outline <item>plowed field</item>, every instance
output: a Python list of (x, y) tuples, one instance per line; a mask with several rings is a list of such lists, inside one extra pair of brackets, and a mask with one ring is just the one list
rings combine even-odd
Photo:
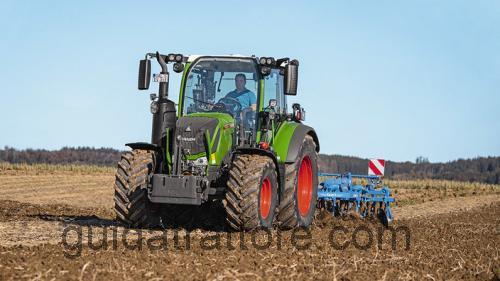
[(438, 280), (461, 279), (485, 280), (498, 279), (500, 274), (500, 186), (431, 181), (389, 182), (390, 187), (395, 191), (399, 205), (394, 207), (395, 221), (388, 230), (377, 221), (359, 219), (354, 217), (336, 218), (318, 210), (314, 225), (310, 230), (227, 233), (215, 207), (200, 209), (196, 223), (186, 228), (146, 231), (125, 229), (113, 220), (113, 169), (34, 167), (19, 167), (4, 165), (0, 170), (0, 280), (18, 279), (130, 280), (144, 279), (153, 280), (171, 279), (204, 280), (250, 280), (273, 279), (304, 280), (369, 280), (420, 279)]

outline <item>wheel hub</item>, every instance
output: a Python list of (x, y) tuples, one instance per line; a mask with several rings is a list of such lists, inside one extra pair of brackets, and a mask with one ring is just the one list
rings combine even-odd
[(303, 217), (307, 216), (309, 212), (311, 204), (313, 187), (313, 180), (311, 159), (308, 157), (310, 156), (306, 156), (302, 159), (298, 174), (298, 178), (297, 197), (299, 214)]
[(272, 195), (271, 184), (270, 179), (266, 177), (263, 181), (261, 186), (260, 195), (260, 214), (263, 219), (267, 219), (268, 216), (270, 212), (271, 206)]

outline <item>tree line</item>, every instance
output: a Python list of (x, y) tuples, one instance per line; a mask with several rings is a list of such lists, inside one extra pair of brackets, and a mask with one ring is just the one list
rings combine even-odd
[[(385, 177), (391, 179), (439, 179), (500, 184), (500, 157), (479, 157), (471, 159), (460, 159), (444, 163), (431, 163), (425, 158), (420, 157), (414, 162), (400, 162), (386, 161), (385, 168)], [(319, 161), (319, 169), (324, 172), (343, 173), (349, 172), (357, 174), (367, 174), (368, 170), (368, 159), (347, 156), (335, 155), (326, 155), (320, 154)]]
[(32, 149), (20, 150), (10, 147), (6, 147), (2, 150), (0, 150), (0, 161), (11, 163), (19, 163), (36, 164), (40, 163), (51, 164), (89, 164), (101, 166), (114, 166), (120, 158), (121, 151), (115, 149), (109, 148), (79, 147), (74, 148), (70, 147), (63, 147), (62, 149), (58, 150)]
[[(392, 179), (442, 179), (475, 182), (480, 182), (500, 184), (500, 157), (481, 157), (470, 159), (461, 159), (444, 163), (430, 163), (426, 158), (420, 157), (414, 162), (397, 162), (387, 161), (385, 167), (385, 177)], [(10, 147), (6, 147), (0, 150), (0, 161), (12, 163), (20, 163), (35, 164), (39, 163), (54, 164), (89, 164), (101, 166), (115, 166), (120, 157), (122, 151), (110, 148), (78, 147), (64, 147), (59, 150), (31, 149), (20, 150)], [(351, 172), (357, 174), (367, 174), (368, 166), (368, 159), (356, 157), (337, 155), (328, 155), (320, 154), (318, 163), (320, 171), (326, 172), (339, 173)]]

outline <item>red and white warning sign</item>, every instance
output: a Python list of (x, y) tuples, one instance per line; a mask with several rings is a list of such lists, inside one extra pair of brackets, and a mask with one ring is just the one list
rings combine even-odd
[(368, 171), (368, 175), (384, 176), (385, 163), (385, 160), (381, 159), (371, 159), (369, 160)]

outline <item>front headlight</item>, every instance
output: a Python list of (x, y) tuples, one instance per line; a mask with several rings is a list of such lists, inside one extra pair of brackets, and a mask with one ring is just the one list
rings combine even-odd
[(152, 114), (155, 114), (158, 110), (158, 103), (155, 101), (153, 101), (150, 106), (150, 110)]

